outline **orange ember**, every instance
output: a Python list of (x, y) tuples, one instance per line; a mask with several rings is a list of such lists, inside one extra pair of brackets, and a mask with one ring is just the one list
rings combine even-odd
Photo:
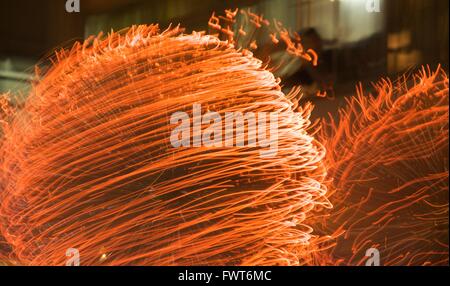
[[(325, 149), (309, 134), (311, 104), (299, 107), (293, 99), (298, 93), (297, 89), (287, 96), (282, 92), (277, 79), (247, 50), (236, 50), (231, 43), (203, 33), (183, 34), (179, 27), (159, 33), (157, 25), (135, 27), (123, 32), (90, 39), (66, 51), (59, 52), (54, 65), (40, 76), (23, 108), (4, 120), (4, 135), (0, 150), (1, 166), (0, 171), (0, 229), (12, 250), (9, 259), (28, 265), (64, 265), (66, 249), (78, 248), (82, 265), (294, 265), (304, 263), (305, 249), (312, 235), (312, 229), (308, 224), (308, 213), (318, 205), (329, 206), (324, 185), (325, 169), (321, 164)], [(279, 114), (278, 156), (268, 159), (260, 158), (259, 148), (250, 147), (220, 148), (173, 148), (169, 141), (171, 126), (170, 115), (178, 111), (190, 112), (193, 103), (199, 103), (206, 110), (222, 112), (275, 112)]]

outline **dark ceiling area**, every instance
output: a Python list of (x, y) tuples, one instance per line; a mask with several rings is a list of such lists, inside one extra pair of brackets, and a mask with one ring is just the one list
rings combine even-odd
[(283, 78), (286, 88), (300, 84), (306, 89), (332, 88), (336, 95), (354, 92), (354, 86), (360, 81), (368, 83), (385, 76), (395, 77), (423, 65), (429, 65), (433, 68), (440, 64), (448, 71), (449, 37), (448, 0), (381, 0), (381, 11), (377, 13), (370, 13), (364, 9), (367, 0), (247, 0), (236, 1), (172, 0), (163, 1), (149, 0), (80, 0), (80, 13), (68, 13), (65, 8), (67, 0), (16, 0), (14, 1), (0, 1), (0, 92), (15, 91), (27, 86), (26, 81), (35, 63), (51, 54), (56, 48), (69, 47), (76, 41), (80, 41), (89, 36), (103, 32), (116, 31), (137, 24), (159, 23), (161, 28), (180, 23), (188, 32), (206, 30), (208, 19), (214, 11), (221, 12), (229, 8), (249, 8), (267, 18), (276, 18), (292, 30), (301, 33), (304, 42), (320, 52), (319, 68), (315, 69), (297, 70), (293, 67)]
[[(130, 9), (144, 9), (151, 10), (155, 7), (167, 7), (171, 2), (178, 5), (180, 1), (107, 0), (80, 0), (81, 13), (67, 13), (65, 9), (66, 0), (20, 0), (16, 1), (0, 1), (0, 33), (1, 37), (0, 54), (39, 58), (54, 48), (61, 45), (68, 45), (75, 40), (83, 40), (86, 22), (89, 16), (103, 14), (114, 15)], [(212, 11), (222, 11), (227, 8), (232, 7), (245, 6), (259, 2), (245, 0), (243, 1), (185, 1), (198, 7), (197, 11), (177, 18), (170, 18), (170, 13), (168, 7), (167, 12), (154, 17), (148, 17), (147, 23), (159, 23), (164, 26), (170, 23), (183, 22), (184, 25), (198, 25), (198, 23), (206, 23)]]

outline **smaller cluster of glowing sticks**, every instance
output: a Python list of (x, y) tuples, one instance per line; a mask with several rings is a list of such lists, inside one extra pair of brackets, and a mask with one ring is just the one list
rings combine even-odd
[(320, 136), (327, 150), (326, 164), (329, 170), (329, 178), (332, 182), (328, 196), (335, 207), (314, 225), (316, 231), (321, 231), (335, 238), (329, 251), (315, 253), (320, 257), (316, 263), (329, 264), (364, 265), (366, 259), (365, 250), (374, 247), (380, 251), (382, 265), (448, 265), (449, 260), (448, 251), (449, 142), (449, 102), (448, 77), (440, 67), (435, 72), (425, 68), (413, 76), (405, 76), (394, 83), (384, 79), (374, 86), (374, 94), (364, 94), (361, 86), (358, 91), (358, 95), (349, 99), (345, 108), (341, 109), (339, 119), (325, 124)]

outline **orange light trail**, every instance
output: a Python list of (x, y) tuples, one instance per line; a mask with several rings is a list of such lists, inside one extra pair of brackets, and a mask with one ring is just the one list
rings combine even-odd
[[(306, 247), (313, 236), (307, 213), (319, 206), (330, 207), (323, 182), (326, 171), (321, 161), (325, 154), (323, 147), (313, 138), (309, 118), (313, 105), (298, 106), (296, 100), (298, 88), (286, 96), (281, 90), (279, 82), (247, 49), (237, 50), (231, 43), (203, 33), (183, 34), (179, 26), (160, 33), (157, 25), (133, 27), (126, 31), (89, 39), (57, 54), (52, 67), (37, 74), (39, 78), (22, 108), (13, 115), (3, 117), (3, 136), (0, 142), (0, 230), (12, 250), (7, 259), (25, 265), (65, 265), (67, 248), (79, 249), (82, 265), (303, 265)], [(260, 157), (259, 148), (249, 147), (217, 148), (173, 148), (169, 141), (171, 126), (169, 119), (171, 114), (178, 111), (191, 112), (192, 103), (200, 103), (204, 109), (220, 112), (279, 112), (278, 154), (275, 158), (265, 159)]]

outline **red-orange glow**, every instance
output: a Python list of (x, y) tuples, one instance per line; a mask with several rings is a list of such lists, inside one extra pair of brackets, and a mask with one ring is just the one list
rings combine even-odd
[[(394, 83), (385, 79), (374, 85), (374, 94), (364, 94), (362, 87), (358, 87), (358, 95), (349, 99), (338, 118), (324, 121), (320, 132), (310, 121), (312, 103), (299, 104), (300, 88), (296, 87), (287, 95), (281, 91), (281, 80), (274, 75), (278, 67), (282, 67), (285, 57), (275, 63), (268, 56), (271, 45), (257, 40), (254, 35), (264, 30), (267, 40), (288, 54), (314, 66), (318, 64), (317, 53), (302, 46), (300, 35), (293, 35), (277, 21), (270, 21), (248, 10), (225, 10), (224, 16), (213, 13), (208, 23), (209, 31), (186, 34), (180, 26), (160, 32), (157, 25), (137, 26), (106, 36), (92, 37), (70, 49), (57, 52), (50, 66), (36, 70), (36, 80), (23, 106), (15, 108), (6, 94), (0, 97), (0, 264), (45, 265), (65, 265), (66, 250), (73, 247), (80, 251), (81, 265), (365, 265), (365, 250), (374, 247), (380, 250), (382, 265), (448, 265), (448, 77), (440, 68), (433, 72), (426, 69), (411, 77), (405, 77)], [(274, 158), (261, 158), (260, 147), (173, 147), (170, 141), (172, 113), (183, 111), (193, 118), (192, 105), (201, 104), (203, 112), (275, 112), (279, 113), (278, 152)], [(318, 91), (315, 96), (332, 99), (335, 92)]]
[[(127, 31), (90, 39), (58, 54), (54, 66), (40, 74), (23, 108), (13, 116), (4, 116), (3, 136), (0, 142), (0, 230), (13, 251), (7, 258), (26, 265), (64, 265), (66, 248), (78, 248), (82, 265), (293, 265), (305, 263), (303, 257), (313, 233), (308, 218), (310, 211), (319, 206), (329, 207), (324, 184), (325, 168), (321, 162), (325, 149), (311, 136), (309, 118), (313, 105), (298, 106), (294, 100), (299, 90), (284, 95), (277, 79), (247, 50), (236, 50), (230, 43), (203, 33), (183, 34), (179, 27), (159, 33), (157, 25), (133, 27)], [(222, 148), (173, 148), (169, 141), (171, 126), (169, 120), (171, 114), (178, 111), (190, 113), (193, 103), (201, 103), (203, 109), (221, 112), (280, 112), (278, 148), (277, 157), (268, 159), (261, 158), (258, 148), (244, 147)], [(252, 23), (259, 25), (267, 22), (249, 13)], [(213, 17), (209, 25), (219, 29), (217, 20)], [(232, 17), (236, 14), (229, 10), (226, 17)]]
[[(210, 30), (210, 34), (228, 42), (238, 48), (248, 49), (253, 51), (259, 48), (255, 36), (258, 31), (262, 31), (262, 34), (266, 34), (272, 43), (277, 46), (280, 44), (280, 40), (288, 55), (310, 62), (313, 66), (317, 66), (318, 62), (318, 54), (312, 49), (305, 50), (302, 44), (301, 38), (297, 33), (291, 34), (283, 25), (280, 21), (274, 20), (272, 22), (266, 19), (261, 15), (255, 14), (249, 9), (238, 9), (234, 10), (225, 10), (225, 16), (217, 16), (214, 12), (208, 22)], [(264, 61), (270, 61), (267, 54), (264, 49), (257, 51), (258, 58)], [(240, 26), (239, 29), (232, 28), (236, 25)], [(241, 17), (237, 19), (238, 13)]]
[(449, 111), (448, 76), (439, 68), (434, 72), (424, 68), (416, 75), (399, 79), (395, 84), (386, 79), (376, 84), (374, 95), (365, 95), (360, 87), (357, 95), (348, 100), (347, 108), (341, 109), (339, 119), (324, 127), (321, 137), (327, 150), (326, 164), (329, 169), (329, 178), (332, 182), (328, 197), (335, 208), (321, 219), (323, 233), (335, 238), (332, 242), (331, 250), (320, 253), (317, 263), (329, 264), (364, 265), (366, 258), (365, 251), (373, 246), (380, 251), (381, 265), (448, 265), (448, 175), (449, 161), (448, 146)]

